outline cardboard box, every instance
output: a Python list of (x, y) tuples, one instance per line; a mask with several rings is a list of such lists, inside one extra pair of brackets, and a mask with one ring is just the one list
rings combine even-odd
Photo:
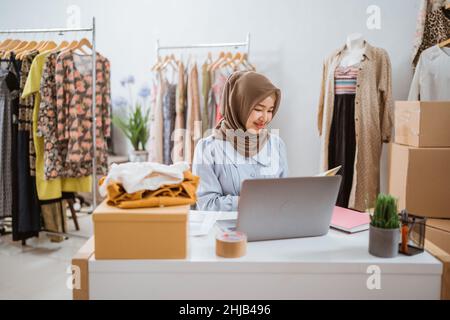
[(450, 300), (450, 220), (438, 219), (427, 219), (425, 236), (426, 236), (425, 246), (426, 250), (432, 254), (443, 263), (443, 268), (441, 298), (443, 300)]
[(450, 147), (450, 102), (441, 102), (401, 101), (397, 101), (395, 107), (395, 143), (418, 147)]
[(90, 257), (94, 254), (94, 239), (92, 236), (79, 250), (72, 259), (72, 286), (73, 300), (89, 300), (89, 261)]
[(406, 209), (412, 214), (425, 217), (434, 218), (450, 218), (450, 148), (418, 148), (405, 146), (394, 143), (390, 145), (389, 186), (389, 193), (399, 199), (398, 205), (400, 210)]
[(450, 255), (439, 247), (430, 241), (426, 239), (425, 242), (425, 249), (436, 258), (443, 264), (441, 283), (441, 300), (450, 300)]
[(428, 240), (450, 255), (450, 220), (438, 219), (428, 219), (426, 225), (426, 233), (425, 231), (426, 239)]
[(121, 209), (107, 205), (105, 200), (93, 213), (95, 250), (95, 259), (185, 259), (187, 255), (188, 222), (189, 206), (179, 206), (155, 208), (127, 209)]

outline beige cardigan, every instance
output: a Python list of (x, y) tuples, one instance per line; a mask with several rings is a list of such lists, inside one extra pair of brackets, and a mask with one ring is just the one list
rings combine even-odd
[[(392, 127), (392, 115), (393, 103), (391, 93), (391, 66), (389, 56), (384, 49), (373, 47), (366, 42), (366, 50), (360, 63), (355, 100), (355, 115), (356, 149), (353, 182), (348, 207), (363, 211), (368, 207), (372, 207), (379, 190), (380, 166), (380, 159), (382, 148), (382, 142), (390, 142)], [(328, 170), (328, 148), (331, 124), (333, 116), (334, 100), (334, 72), (340, 62), (345, 46), (332, 55), (324, 62), (321, 91), (318, 112), (318, 127), (321, 138), (321, 170)]]

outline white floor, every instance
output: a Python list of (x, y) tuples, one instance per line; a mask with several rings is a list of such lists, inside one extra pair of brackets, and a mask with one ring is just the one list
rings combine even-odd
[(45, 233), (41, 233), (39, 238), (27, 239), (27, 245), (23, 247), (21, 242), (12, 242), (11, 234), (0, 237), (0, 299), (72, 299), (72, 291), (68, 288), (66, 284), (70, 278), (69, 270), (71, 263), (71, 258), (92, 234), (92, 223), (91, 216), (86, 214), (78, 214), (78, 219), (80, 226), (80, 231), (75, 231), (74, 225), (71, 219), (68, 220), (69, 230), (69, 239), (59, 243), (53, 243), (49, 241)]

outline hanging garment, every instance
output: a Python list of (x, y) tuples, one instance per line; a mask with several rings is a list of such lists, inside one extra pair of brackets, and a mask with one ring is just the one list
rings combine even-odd
[(222, 73), (226, 71), (216, 70), (214, 77), (214, 82), (212, 86), (213, 94), (214, 94), (215, 108), (215, 114), (214, 125), (211, 127), (216, 127), (218, 123), (222, 120), (223, 116), (221, 113), (222, 96), (223, 90), (224, 87), (228, 77), (228, 76), (229, 75)]
[(49, 180), (45, 178), (44, 170), (44, 138), (37, 136), (38, 126), (38, 118), (41, 99), (40, 88), (43, 69), (48, 54), (45, 53), (37, 55), (33, 61), (24, 89), (22, 93), (22, 97), (25, 98), (30, 95), (34, 95), (33, 123), (32, 127), (36, 158), (35, 161), (36, 185), (39, 200), (49, 200), (61, 198), (63, 191), (70, 192), (90, 192), (92, 182), (90, 176), (86, 177), (74, 178), (70, 177), (62, 179), (55, 179)]
[(17, 183), (17, 168), (11, 160), (17, 158), (17, 150), (15, 140), (17, 136), (17, 121), (19, 85), (19, 81), (17, 75), (17, 70), (11, 66), (11, 61), (0, 61), (0, 176), (0, 222), (3, 218), (13, 216), (17, 209)]
[(188, 85), (188, 106), (186, 120), (186, 128), (185, 151), (185, 161), (191, 164), (194, 151), (195, 145), (201, 137), (201, 124), (200, 101), (199, 90), (197, 65), (195, 63), (189, 74)]
[[(26, 77), (18, 72), (16, 82), (19, 88), (19, 96), (13, 114), (17, 120), (13, 122), (13, 126), (17, 143), (16, 154), (13, 158), (17, 160), (13, 169), (17, 176), (17, 186), (13, 188), (17, 191), (17, 210), (13, 212), (12, 221), (12, 235), (13, 241), (25, 240), (29, 238), (38, 236), (41, 226), (40, 208), (37, 193), (35, 179), (35, 171), (30, 169), (30, 162), (32, 158), (34, 163), (35, 156), (30, 157), (30, 150), (31, 146), (34, 155), (34, 143), (30, 143), (30, 131), (31, 119), (29, 116), (29, 108), (28, 101), (33, 99), (21, 99), (20, 96), (26, 81)], [(23, 58), (22, 62), (17, 70), (25, 70), (27, 76), (31, 65), (31, 61), (27, 68), (23, 68), (23, 63), (27, 63), (28, 56)], [(38, 52), (32, 52), (33, 60)], [(18, 63), (13, 55), (11, 60)]]
[(355, 99), (358, 70), (359, 66), (355, 65), (347, 68), (341, 67), (337, 67), (335, 73), (335, 92), (333, 116), (330, 131), (328, 158), (329, 167), (333, 168), (338, 166), (342, 166), (338, 173), (342, 176), (341, 184), (336, 204), (338, 206), (347, 208), (351, 190), (353, 178), (354, 164), (356, 146), (355, 131)]
[[(356, 139), (355, 166), (351, 193), (348, 207), (362, 211), (367, 210), (366, 205), (372, 205), (379, 191), (380, 167), (380, 159), (382, 148), (382, 142), (389, 142), (391, 138), (393, 100), (392, 102), (391, 66), (389, 56), (384, 49), (373, 47), (365, 41), (366, 49), (358, 71), (358, 77), (355, 98), (355, 135)], [(321, 171), (329, 170), (328, 158), (329, 142), (333, 115), (335, 94), (334, 90), (335, 80), (334, 71), (339, 64), (346, 46), (344, 46), (325, 61), (323, 69), (322, 83), (318, 113), (318, 129), (321, 136)]]
[(202, 66), (202, 111), (201, 115), (202, 127), (202, 137), (207, 130), (211, 128), (210, 117), (210, 101), (211, 95), (210, 97), (211, 87), (211, 74), (208, 70), (209, 65), (205, 62)]
[(19, 88), (14, 88), (14, 77), (8, 67), (2, 68), (0, 68), (0, 128), (1, 132), (0, 143), (0, 217), (11, 217), (13, 210), (13, 182), (12, 169), (13, 165), (12, 161), (13, 157), (12, 151), (13, 139), (13, 121), (12, 117), (13, 113), (12, 107), (13, 101), (19, 96)]
[[(38, 236), (40, 229), (40, 210), (37, 199), (34, 182), (31, 177), (29, 168), (28, 143), (22, 145), (23, 149), (19, 149), (17, 143), (23, 131), (19, 132), (18, 127), (20, 87), (19, 63), (12, 54), (8, 69), (0, 68), (0, 77), (5, 76), (3, 81), (0, 80), (0, 106), (2, 106), (2, 112), (0, 112), (1, 124), (1, 133), (0, 146), (1, 158), (0, 167), (1, 171), (0, 184), (0, 209), (3, 214), (12, 215), (12, 235), (13, 241), (25, 240), (28, 238)], [(10, 207), (12, 212), (7, 213)], [(9, 140), (4, 141), (9, 135)], [(21, 153), (18, 151), (26, 151)]]
[[(25, 98), (20, 97), (19, 108), (19, 123), (18, 130), (24, 134), (19, 133), (19, 151), (26, 147), (27, 151), (26, 152), (29, 158), (27, 162), (31, 176), (35, 176), (35, 150), (32, 129), (32, 123), (34, 103), (33, 96), (29, 96)], [(38, 54), (38, 50), (33, 50), (23, 57), (21, 66), (20, 87), (20, 91), (23, 92), (33, 60)]]
[(163, 155), (163, 163), (167, 165), (172, 163), (171, 153), (173, 148), (173, 139), (172, 134), (175, 127), (176, 107), (176, 93), (177, 85), (166, 83), (166, 91), (163, 98)]
[(419, 49), (422, 43), (424, 32), (426, 19), (428, 8), (428, 1), (430, 0), (420, 0), (418, 16), (417, 15), (417, 19), (416, 32), (414, 38), (414, 42), (412, 58), (413, 65), (415, 66), (418, 60), (415, 59), (419, 51)]
[[(423, 32), (421, 36), (421, 40), (416, 40), (416, 43), (420, 42), (420, 46), (415, 51), (415, 55), (413, 61), (413, 66), (417, 65), (422, 52), (427, 49), (437, 44), (450, 38), (450, 10), (445, 10), (443, 6), (443, 0), (430, 0), (426, 7), (426, 15), (423, 27)], [(419, 28), (418, 26), (419, 33), (421, 28), (420, 23), (423, 23), (423, 20), (419, 19)]]
[[(57, 53), (52, 53), (47, 55), (42, 72), (40, 83), (40, 104), (36, 111), (35, 115), (37, 114), (35, 138), (38, 141), (40, 154), (43, 154), (43, 159), (39, 158), (44, 164), (44, 180), (61, 179), (61, 192), (91, 192), (92, 186), (92, 176), (76, 178), (60, 178), (65, 176), (63, 164), (63, 160), (67, 147), (66, 141), (59, 141), (56, 136), (57, 128), (57, 111), (56, 104), (57, 100), (56, 91), (56, 82), (55, 78), (56, 70)], [(38, 170), (42, 170), (42, 165), (40, 165)]]
[(209, 129), (214, 129), (216, 125), (216, 99), (214, 87), (215, 79), (215, 71), (211, 70), (210, 72), (211, 86), (209, 94), (208, 106), (209, 110)]
[(185, 119), (184, 115), (186, 107), (186, 96), (185, 73), (184, 64), (180, 61), (178, 65), (178, 81), (176, 91), (176, 114), (174, 136), (174, 145), (172, 153), (172, 158), (174, 163), (176, 163), (184, 160), (184, 150), (185, 128)]
[(92, 157), (94, 147), (96, 151), (97, 174), (104, 176), (107, 172), (107, 148), (106, 137), (110, 137), (110, 107), (111, 103), (110, 90), (110, 62), (98, 52), (96, 56), (96, 90), (95, 94), (96, 100), (96, 146), (93, 147), (92, 130), (92, 55), (80, 55), (71, 51), (62, 53), (58, 56), (56, 68), (57, 100), (57, 137), (59, 141), (67, 145), (64, 161), (64, 176), (73, 178), (91, 176), (92, 172)]
[(437, 45), (434, 46), (423, 51), (418, 62), (410, 89), (408, 100), (413, 101), (421, 100), (428, 101), (450, 101), (450, 48), (445, 47), (441, 48)]
[(156, 99), (155, 103), (152, 108), (150, 113), (150, 117), (149, 150), (149, 161), (152, 162), (163, 163), (163, 102), (163, 98), (166, 88), (166, 81), (167, 80), (163, 79), (161, 72), (158, 75), (158, 86)]
[(59, 177), (64, 176), (63, 165), (63, 153), (68, 147), (61, 145), (63, 142), (58, 141), (56, 134), (57, 128), (56, 90), (56, 85), (55, 74), (57, 57), (58, 53), (52, 53), (47, 56), (42, 72), (40, 92), (41, 98), (38, 115), (36, 136), (44, 138), (44, 175), (46, 180), (50, 180)]

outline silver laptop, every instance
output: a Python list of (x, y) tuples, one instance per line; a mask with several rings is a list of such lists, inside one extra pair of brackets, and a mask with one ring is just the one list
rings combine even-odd
[(241, 194), (238, 205), (238, 220), (219, 221), (221, 227), (230, 230), (235, 230), (245, 232), (249, 241), (258, 241), (305, 237), (320, 236), (327, 234), (329, 228), (341, 181), (341, 176), (311, 177), (246, 180), (242, 182)]

